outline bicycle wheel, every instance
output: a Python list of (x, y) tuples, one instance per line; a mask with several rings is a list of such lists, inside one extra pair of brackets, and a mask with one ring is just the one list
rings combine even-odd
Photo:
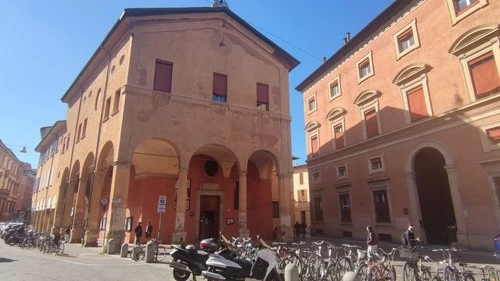
[(155, 260), (158, 262), (162, 262), (165, 258), (167, 256), (167, 252), (165, 247), (163, 246), (159, 246), (156, 248), (155, 255)]
[(303, 261), (302, 260), (298, 255), (293, 252), (290, 252), (285, 258), (281, 260), (278, 266), (280, 270), (285, 270), (286, 265), (290, 264), (294, 264), (297, 267), (299, 275), (299, 280), (302, 281), (303, 279), (303, 273), (305, 272), (304, 265)]
[(447, 266), (444, 271), (444, 280), (447, 281), (459, 281), (459, 279), (457, 273), (454, 268), (450, 267), (452, 266)]
[(414, 265), (409, 262), (406, 262), (403, 267), (403, 281), (415, 281), (416, 279), (416, 270), (414, 266)]
[(64, 249), (65, 249), (64, 243), (60, 242), (59, 242), (57, 246), (57, 249), (55, 249), (55, 254), (58, 255), (62, 255), (64, 253)]
[(367, 275), (367, 280), (370, 281), (380, 281), (382, 276), (382, 275), (379, 268), (376, 266), (372, 266), (368, 268)]
[(395, 281), (396, 279), (396, 272), (394, 266), (390, 266), (392, 267), (384, 267), (382, 271), (382, 276), (385, 281)]
[(311, 254), (308, 259), (308, 261), (306, 265), (306, 270), (304, 278), (306, 278), (303, 280), (314, 281), (321, 280), (321, 275), (325, 272), (324, 268), (324, 264), (322, 259), (319, 255), (315, 254)]
[(433, 280), (432, 275), (429, 269), (424, 269), (422, 272), (422, 280), (420, 281), (431, 281)]
[[(356, 274), (360, 280), (367, 280), (368, 273), (367, 270), (367, 264), (365, 262), (361, 262), (360, 264), (355, 271), (356, 273)], [(341, 281), (340, 279), (339, 281)]]
[(353, 270), (351, 262), (347, 257), (343, 257), (339, 259), (336, 265), (336, 270), (335, 268), (336, 276), (336, 280), (342, 280), (343, 277), (346, 272), (351, 271)]

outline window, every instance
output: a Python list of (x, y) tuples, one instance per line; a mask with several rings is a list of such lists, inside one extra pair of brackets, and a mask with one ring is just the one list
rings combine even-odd
[(407, 99), (411, 122), (415, 122), (427, 117), (428, 116), (426, 103), (424, 94), (423, 85), (418, 85), (418, 86), (406, 92)]
[(347, 176), (347, 166), (345, 165), (341, 166), (338, 166), (337, 169), (337, 177), (340, 178), (346, 178)]
[(80, 140), (81, 136), (82, 124), (79, 124), (78, 128), (77, 137), (76, 141), (78, 142)]
[(95, 104), (95, 111), (96, 109), (97, 111), (99, 102), (101, 91), (100, 87), (96, 95)]
[(67, 139), (66, 148), (66, 152), (68, 150), (70, 142), (70, 134), (68, 134)]
[(298, 202), (307, 202), (307, 190), (305, 189), (300, 189), (302, 190), (297, 190), (297, 198)]
[(377, 223), (389, 223), (391, 222), (390, 217), (389, 205), (387, 195), (387, 191), (385, 190), (375, 190), (377, 191), (373, 191), (373, 195), (375, 214), (375, 219)]
[(395, 46), (397, 59), (399, 59), (405, 55), (409, 53), (420, 46), (416, 23), (416, 19), (413, 19), (409, 24), (405, 26), (399, 31), (393, 35), (393, 39)]
[(110, 114), (111, 101), (111, 97), (109, 97), (106, 101), (105, 106), (104, 121), (108, 119)]
[(490, 51), (468, 62), (468, 65), (472, 82), (472, 86), (474, 90), (474, 93), (478, 99), (479, 98), (486, 95), (494, 92), (500, 90), (500, 79), (499, 72), (496, 65), (495, 58), (492, 51)]
[(363, 57), (357, 62), (356, 61), (356, 66), (358, 79), (358, 83), (360, 83), (365, 80), (372, 76), (373, 76), (373, 68), (372, 53), (370, 50), (370, 53)]
[(498, 36), (499, 24), (490, 24), (478, 26), (470, 30), (457, 38), (448, 51), (455, 55), (460, 60), (470, 100), (475, 101), (500, 91), (500, 82), (498, 65), (500, 60), (500, 41)]
[(233, 196), (234, 194), (233, 203), (233, 209), (235, 210), (239, 210), (239, 181), (235, 181), (233, 185)]
[(323, 214), (322, 197), (315, 197), (313, 203), (313, 211), (314, 221), (317, 222), (323, 222), (324, 220)]
[(316, 135), (312, 135), (310, 139), (311, 151), (313, 157), (319, 155), (319, 143), (318, 136)]
[(262, 110), (269, 111), (269, 94), (268, 85), (259, 83), (257, 83), (257, 108)]
[(304, 184), (304, 179), (303, 174), (301, 171), (299, 174), (299, 184), (302, 184), (300, 185)]
[(213, 101), (226, 103), (227, 101), (227, 75), (217, 73), (213, 73), (213, 94), (212, 99)]
[(454, 25), (471, 14), (485, 6), (489, 4), (487, 0), (446, 0), (452, 24)]
[(314, 95), (308, 99), (307, 103), (308, 105), (308, 113), (311, 113), (317, 110), (316, 95), (316, 94)]
[(500, 149), (500, 122), (495, 123), (480, 127), (480, 136), (484, 152), (489, 152), (491, 151)]
[(156, 60), (154, 80), (154, 84), (153, 89), (156, 90), (167, 92), (171, 92), (172, 81), (173, 65), (171, 62)]
[(339, 74), (329, 85), (329, 97), (330, 101), (340, 96), (341, 95), (340, 82), (340, 76)]
[(369, 168), (369, 172), (370, 174), (378, 172), (382, 172), (385, 171), (384, 162), (382, 156), (378, 156), (376, 157), (370, 158), (368, 162)]
[(279, 207), (279, 203), (278, 201), (274, 201), (273, 200), (272, 205), (273, 218), (279, 218), (280, 216)]
[(114, 113), (118, 112), (119, 108), (119, 104), (120, 100), (121, 89), (117, 89), (119, 90), (115, 91), (113, 107), (113, 113)]
[(341, 222), (352, 222), (351, 211), (351, 207), (350, 198), (349, 194), (340, 194), (339, 196), (340, 214), (340, 218)]
[(332, 138), (333, 138), (332, 142), (334, 146), (334, 149), (340, 149), (346, 146), (346, 142), (344, 133), (345, 129), (345, 123), (344, 118), (346, 110), (342, 108), (334, 108), (328, 113), (326, 119), (330, 121), (332, 130)]
[(486, 130), (486, 131), (488, 138), (492, 144), (499, 144), (500, 142), (500, 127), (496, 127)]
[(313, 183), (316, 184), (322, 183), (321, 182), (321, 175), (319, 171), (315, 172), (313, 172)]
[(378, 127), (377, 114), (377, 110), (374, 108), (372, 108), (365, 111), (364, 112), (364, 118), (365, 124), (366, 136), (368, 139), (378, 135), (379, 134)]
[(87, 122), (88, 119), (86, 117), (83, 123), (82, 135), (81, 137), (82, 139), (85, 138), (86, 134)]
[(344, 147), (345, 145), (344, 136), (344, 132), (343, 125), (344, 124), (340, 123), (335, 125), (334, 126), (333, 132), (334, 130), (335, 147), (336, 149), (340, 149)]

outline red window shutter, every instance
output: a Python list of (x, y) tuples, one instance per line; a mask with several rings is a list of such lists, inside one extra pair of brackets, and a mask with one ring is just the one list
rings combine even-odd
[(342, 125), (338, 125), (334, 127), (335, 141), (336, 149), (339, 149), (344, 147), (344, 132), (343, 127)]
[(220, 96), (227, 96), (227, 76), (222, 74), (216, 73), (214, 73), (213, 78), (213, 94)]
[(473, 85), (474, 89), (476, 95), (479, 96), (490, 93), (492, 91), (500, 87), (500, 79), (496, 65), (493, 53), (491, 51), (473, 60), (468, 63)]
[(172, 63), (165, 62), (156, 60), (156, 64), (154, 82), (154, 90), (158, 90), (167, 92), (171, 92), (172, 77), (172, 73), (173, 67)]
[(304, 182), (303, 175), (302, 171), (299, 175), (299, 184), (303, 184)]
[(487, 135), (490, 140), (495, 143), (500, 143), (500, 127), (495, 127), (497, 128), (493, 128), (486, 130)]
[(318, 139), (317, 136), (315, 136), (311, 138), (311, 148), (313, 156), (314, 156), (318, 155), (319, 149)]
[(360, 63), (359, 62), (359, 67), (357, 68), (362, 69), (366, 67), (369, 66), (369, 60), (368, 58), (366, 59)]
[(269, 98), (268, 85), (259, 83), (257, 83), (257, 103), (266, 104), (270, 103), (269, 102)]
[(364, 113), (365, 117), (365, 124), (366, 128), (367, 138), (370, 138), (378, 135), (379, 134), (378, 130), (377, 117), (377, 113), (375, 109), (370, 109)]
[(413, 37), (413, 33), (412, 28), (410, 28), (406, 30), (397, 37), (398, 40), (401, 41), (405, 40), (411, 37), (412, 35)]
[(410, 112), (411, 120), (413, 122), (415, 122), (424, 118), (428, 116), (427, 108), (426, 106), (424, 94), (423, 87), (422, 85), (415, 87), (407, 92), (408, 103), (408, 107)]

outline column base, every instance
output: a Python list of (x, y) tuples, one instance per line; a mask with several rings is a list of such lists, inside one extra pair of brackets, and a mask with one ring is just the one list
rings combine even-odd
[(69, 242), (72, 243), (81, 243), (83, 236), (82, 238), (83, 234), (82, 231), (75, 229), (71, 229), (70, 240)]
[(93, 231), (87, 230), (84, 235), (84, 240), (82, 244), (85, 247), (97, 247), (98, 245), (97, 241), (98, 239), (98, 233), (97, 231)]
[(177, 230), (172, 233), (172, 240), (171, 244), (182, 244), (186, 242), (187, 233), (184, 231), (177, 231)]

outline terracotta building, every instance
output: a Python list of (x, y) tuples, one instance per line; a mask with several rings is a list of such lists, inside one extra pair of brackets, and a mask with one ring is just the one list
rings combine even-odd
[[(226, 7), (178, 8), (126, 9), (62, 98), (68, 107), (65, 133), (58, 136), (57, 158), (51, 178), (56, 193), (46, 192), (54, 197), (50, 224), (55, 232), (62, 226), (72, 225), (71, 241), (77, 242), (84, 236), (86, 246), (104, 243), (111, 237), (120, 242), (133, 242), (135, 238), (133, 230), (137, 223), (151, 221), (154, 227), (153, 236), (159, 236), (164, 243), (195, 240), (216, 236), (220, 230), (227, 235), (261, 235), (269, 239), (276, 225), (290, 228), (293, 214), (291, 192), (293, 171), (292, 167), (288, 73), (300, 62), (261, 34)], [(47, 145), (55, 143), (56, 139), (47, 139)]]
[(29, 210), (31, 206), (31, 191), (33, 187), (33, 182), (31, 166), (30, 164), (20, 161), (10, 149), (6, 147), (4, 143), (0, 140), (0, 221), (16, 220), (27, 221), (29, 220)]
[(296, 87), (303, 94), (308, 152), (308, 167), (310, 178), (312, 221), (312, 233), (330, 236), (363, 239), (366, 235), (365, 226), (372, 224), (382, 240), (400, 241), (400, 235), (410, 222), (416, 225), (418, 235), (425, 238), (427, 243), (446, 243), (457, 242), (465, 247), (490, 249), (493, 237), (500, 232), (500, 61), (499, 34), (500, 2), (495, 0), (446, 0), (438, 1), (398, 0), (393, 3), (351, 39), (348, 34), (342, 47)]
[[(304, 165), (298, 165), (293, 167), (294, 174), (293, 175), (294, 202), (295, 206), (295, 222), (304, 223), (308, 226), (311, 224), (310, 217), (311, 219), (310, 208), (309, 185), (309, 179), (307, 165), (303, 164)], [(306, 233), (309, 233), (309, 228), (310, 227), (306, 227)]]

